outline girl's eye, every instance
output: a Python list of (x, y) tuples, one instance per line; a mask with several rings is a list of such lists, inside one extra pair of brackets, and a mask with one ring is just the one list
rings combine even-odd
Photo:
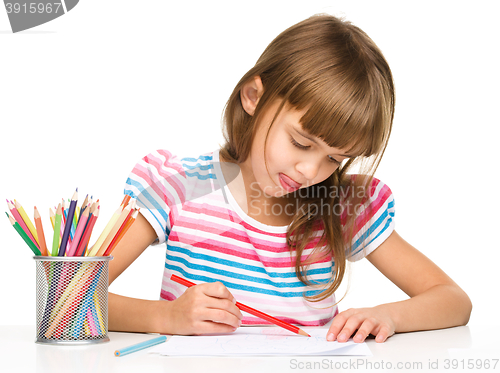
[[(291, 143), (295, 146), (300, 149), (305, 150), (310, 148), (310, 146), (306, 146), (299, 143), (292, 137), (290, 137)], [(342, 164), (341, 163), (331, 156), (328, 156), (329, 161), (338, 165)]]
[(290, 137), (291, 141), (291, 143), (295, 146), (300, 149), (306, 149), (310, 148), (310, 146), (306, 146), (298, 143), (293, 137)]
[(335, 163), (339, 165), (342, 163), (338, 161), (334, 158), (330, 156), (329, 157), (330, 162), (331, 162)]

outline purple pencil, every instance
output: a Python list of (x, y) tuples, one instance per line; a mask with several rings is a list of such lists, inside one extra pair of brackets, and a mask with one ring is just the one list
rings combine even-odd
[(76, 206), (78, 198), (78, 188), (77, 188), (72, 197), (67, 217), (66, 221), (67, 221), (64, 231), (59, 250), (58, 256), (64, 256), (65, 254), (69, 236), (72, 224), (71, 223), (73, 220)]

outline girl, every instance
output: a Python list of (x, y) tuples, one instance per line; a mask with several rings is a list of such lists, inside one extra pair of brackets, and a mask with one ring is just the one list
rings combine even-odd
[[(394, 201), (391, 190), (373, 175), (381, 159), (391, 132), (394, 110), (394, 89), (391, 72), (381, 52), (365, 33), (351, 24), (328, 15), (316, 15), (287, 29), (268, 46), (256, 64), (237, 84), (225, 107), (224, 126), (225, 144), (221, 149), (195, 158), (177, 158), (164, 149), (147, 155), (135, 166), (126, 184), (125, 193), (136, 199), (141, 211), (136, 223), (114, 252), (114, 259), (110, 264), (110, 284), (151, 244), (168, 243), (161, 296), (162, 301), (148, 301), (109, 294), (109, 330), (174, 334), (228, 333), (242, 325), (263, 324), (262, 320), (242, 314), (234, 304), (236, 300), (289, 322), (307, 326), (324, 325), (333, 319), (326, 336), (328, 340), (344, 342), (353, 335), (355, 342), (362, 342), (371, 333), (380, 343), (396, 332), (442, 328), (467, 324), (472, 305), (467, 295), (439, 268), (399, 236), (394, 229)], [(396, 285), (409, 295), (410, 299), (369, 308), (351, 309), (338, 313), (334, 294), (346, 272), (346, 260), (355, 261), (365, 257)], [(199, 284), (188, 289), (171, 281), (172, 273)], [(358, 175), (347, 174), (355, 164), (361, 169)]]

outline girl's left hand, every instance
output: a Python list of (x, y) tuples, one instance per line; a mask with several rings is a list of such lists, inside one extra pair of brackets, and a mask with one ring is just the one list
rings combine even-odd
[(369, 334), (375, 335), (376, 342), (383, 342), (389, 337), (395, 333), (395, 325), (387, 310), (384, 310), (384, 305), (371, 308), (363, 308), (349, 309), (340, 313), (335, 316), (327, 334), (327, 340), (330, 341), (346, 342), (353, 334), (357, 330), (353, 338), (354, 342), (360, 343), (364, 341)]

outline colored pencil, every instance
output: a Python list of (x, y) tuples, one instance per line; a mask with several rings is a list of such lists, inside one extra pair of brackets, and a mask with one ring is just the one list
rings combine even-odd
[(113, 240), (110, 244), (103, 256), (109, 256), (120, 241), (134, 222), (135, 222), (137, 216), (139, 212), (139, 210), (135, 210), (129, 220), (124, 223), (124, 227), (118, 232)]
[(121, 206), (125, 207), (128, 203), (131, 197), (130, 195), (125, 195), (122, 201)]
[(132, 211), (130, 206), (126, 206), (122, 211), (118, 219), (104, 241), (96, 255), (97, 256), (103, 256), (113, 239), (116, 237), (117, 233), (130, 216), (133, 211)]
[(97, 241), (92, 248), (89, 253), (88, 256), (95, 256), (99, 251), (102, 245), (109, 233), (113, 228), (114, 225), (119, 218), (122, 210), (120, 206), (115, 212), (102, 232)]
[(99, 207), (95, 212), (90, 219), (90, 220), (81, 239), (76, 251), (75, 256), (82, 256), (90, 238), (92, 231), (99, 214)]
[(34, 210), (34, 217), (39, 243), (40, 251), (43, 256), (48, 256), (48, 252), (47, 248), (46, 243), (41, 217), (38, 210), (35, 205)]
[(14, 204), (16, 208), (26, 225), (30, 232), (34, 238), (37, 245), (39, 248), (39, 242), (36, 229), (20, 203), (14, 199)]
[[(294, 333), (309, 337), (311, 336), (301, 329), (293, 325), (278, 319), (274, 317), (252, 308), (243, 304), (236, 302), (236, 306), (241, 310), (274, 324), (290, 331)], [(196, 284), (189, 281), (173, 274), (171, 276), (171, 280), (183, 285), (189, 287), (196, 285)]]
[(61, 244), (59, 250), (59, 256), (64, 256), (65, 254), (69, 236), (72, 224), (70, 223), (74, 220), (73, 219), (78, 198), (78, 190), (77, 188), (72, 197), (67, 217), (67, 221), (61, 242)]
[(57, 256), (59, 251), (59, 241), (61, 225), (62, 213), (62, 206), (60, 202), (59, 204), (56, 211), (54, 227), (54, 231), (52, 247), (52, 256)]
[(115, 351), (114, 354), (117, 357), (123, 356), (134, 352), (139, 351), (152, 346), (163, 343), (167, 340), (167, 336), (163, 335), (156, 338), (143, 342), (118, 350)]
[(74, 214), (72, 230), (73, 236), (73, 238), (76, 233), (76, 231), (78, 224), (80, 214), (80, 210), (81, 211), (79, 206), (76, 206), (75, 210), (75, 214)]
[(41, 253), (34, 243), (33, 242), (24, 231), (16, 220), (11, 216), (7, 213), (6, 212), (8, 218), (9, 218), (10, 222), (14, 228), (23, 239), (28, 245), (35, 255), (41, 255)]
[(78, 219), (78, 221), (81, 217), (81, 216), (85, 210), (88, 206), (88, 205), (91, 205), (91, 203), (89, 204), (88, 195), (87, 193), (86, 197), (83, 202), (79, 212)]
[(34, 238), (20, 214), (17, 209), (12, 202), (7, 201), (8, 207), (12, 214), (12, 215), (17, 222), (20, 226), (22, 230), (26, 233), (32, 242), (38, 247), (37, 241)]
[(49, 215), (52, 227), (54, 230), (55, 220), (55, 214), (53, 210), (51, 209), (53, 208), (49, 208)]
[(75, 233), (74, 238), (70, 246), (67, 256), (74, 256), (76, 252), (81, 238), (88, 220), (89, 214), (89, 209), (86, 209), (79, 220), (77, 228)]

